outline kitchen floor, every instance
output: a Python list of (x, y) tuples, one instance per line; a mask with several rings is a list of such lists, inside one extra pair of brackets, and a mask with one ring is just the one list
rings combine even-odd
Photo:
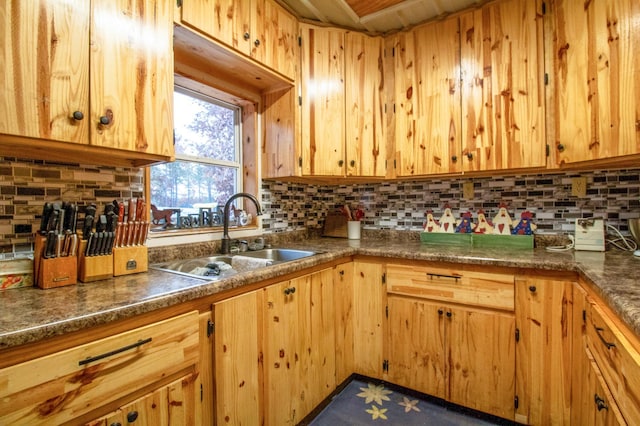
[(469, 426), (474, 425), (511, 425), (515, 423), (459, 407), (438, 400), (394, 385), (365, 378), (359, 376), (350, 382), (338, 393), (332, 396), (318, 409), (307, 418), (302, 421), (299, 425), (312, 426), (360, 425), (374, 425), (379, 424), (404, 426), (433, 425)]

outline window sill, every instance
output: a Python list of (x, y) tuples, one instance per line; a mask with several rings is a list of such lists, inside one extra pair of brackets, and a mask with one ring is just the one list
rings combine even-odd
[[(147, 242), (147, 247), (159, 247), (183, 244), (188, 244), (212, 241), (221, 240), (223, 235), (223, 227), (212, 227), (210, 228), (178, 229), (152, 232), (150, 230)], [(260, 235), (262, 234), (262, 226), (253, 224), (242, 227), (230, 227), (229, 230), (230, 237), (233, 239), (240, 239), (246, 237)]]

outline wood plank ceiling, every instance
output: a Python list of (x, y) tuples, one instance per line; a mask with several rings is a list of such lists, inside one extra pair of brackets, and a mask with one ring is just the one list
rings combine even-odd
[(276, 0), (302, 20), (311, 21), (377, 34), (384, 34), (397, 31), (437, 17), (455, 12), (488, 2), (486, 0)]

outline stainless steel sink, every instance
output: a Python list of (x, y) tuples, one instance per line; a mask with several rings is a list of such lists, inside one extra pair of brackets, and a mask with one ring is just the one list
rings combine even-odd
[[(180, 260), (149, 265), (151, 268), (209, 280), (214, 280), (230, 276), (234, 274), (267, 266), (296, 260), (318, 254), (313, 251), (279, 248), (244, 252), (233, 255), (222, 255)], [(246, 261), (246, 258), (254, 258), (257, 262)], [(242, 257), (245, 261), (239, 262)], [(235, 256), (237, 261), (233, 262)]]

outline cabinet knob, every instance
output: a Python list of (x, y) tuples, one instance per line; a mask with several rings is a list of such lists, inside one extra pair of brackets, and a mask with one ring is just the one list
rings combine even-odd
[(458, 159), (459, 158), (455, 155), (454, 154), (451, 158), (451, 161), (454, 163), (456, 163)]
[(245, 32), (243, 36), (244, 40), (249, 40), (250, 38), (250, 34), (247, 32)]
[(467, 157), (469, 161), (473, 160), (473, 153), (470, 152), (466, 154)]
[(338, 163), (338, 164), (341, 168), (344, 164), (344, 160), (339, 160)]
[(595, 394), (594, 399), (595, 403), (597, 407), (598, 411), (600, 411), (603, 409), (608, 410), (608, 406), (606, 403), (606, 401), (597, 394)]
[(537, 289), (536, 286), (531, 285), (530, 287), (529, 285), (529, 288), (530, 292), (535, 293)]
[(350, 166), (353, 167), (354, 167), (356, 163), (355, 160), (351, 160), (350, 162)]
[(261, 40), (257, 39), (254, 41), (254, 44), (257, 48), (260, 44), (260, 41)]
[(286, 288), (284, 291), (285, 295), (289, 295), (295, 293), (295, 287), (289, 287), (291, 288)]
[(345, 272), (344, 270), (340, 270), (339, 273), (341, 276), (344, 276)]
[(101, 116), (99, 120), (99, 123), (102, 125), (106, 125), (110, 124), (110, 120), (109, 117), (105, 116)]
[(452, 317), (452, 313), (451, 311), (447, 311), (446, 314), (447, 318), (451, 318)]
[(136, 411), (132, 411), (128, 413), (127, 414), (127, 421), (130, 423), (132, 423), (136, 421), (138, 417), (138, 412)]
[(442, 309), (438, 309), (438, 315), (441, 316), (443, 315), (444, 311)]
[(565, 150), (565, 146), (563, 144), (559, 144), (557, 145), (557, 149), (559, 152), (563, 152)]
[(77, 121), (83, 120), (84, 116), (82, 112), (80, 111), (74, 111), (72, 115), (73, 119)]
[(123, 425), (119, 422), (113, 422), (108, 426), (121, 426)]

